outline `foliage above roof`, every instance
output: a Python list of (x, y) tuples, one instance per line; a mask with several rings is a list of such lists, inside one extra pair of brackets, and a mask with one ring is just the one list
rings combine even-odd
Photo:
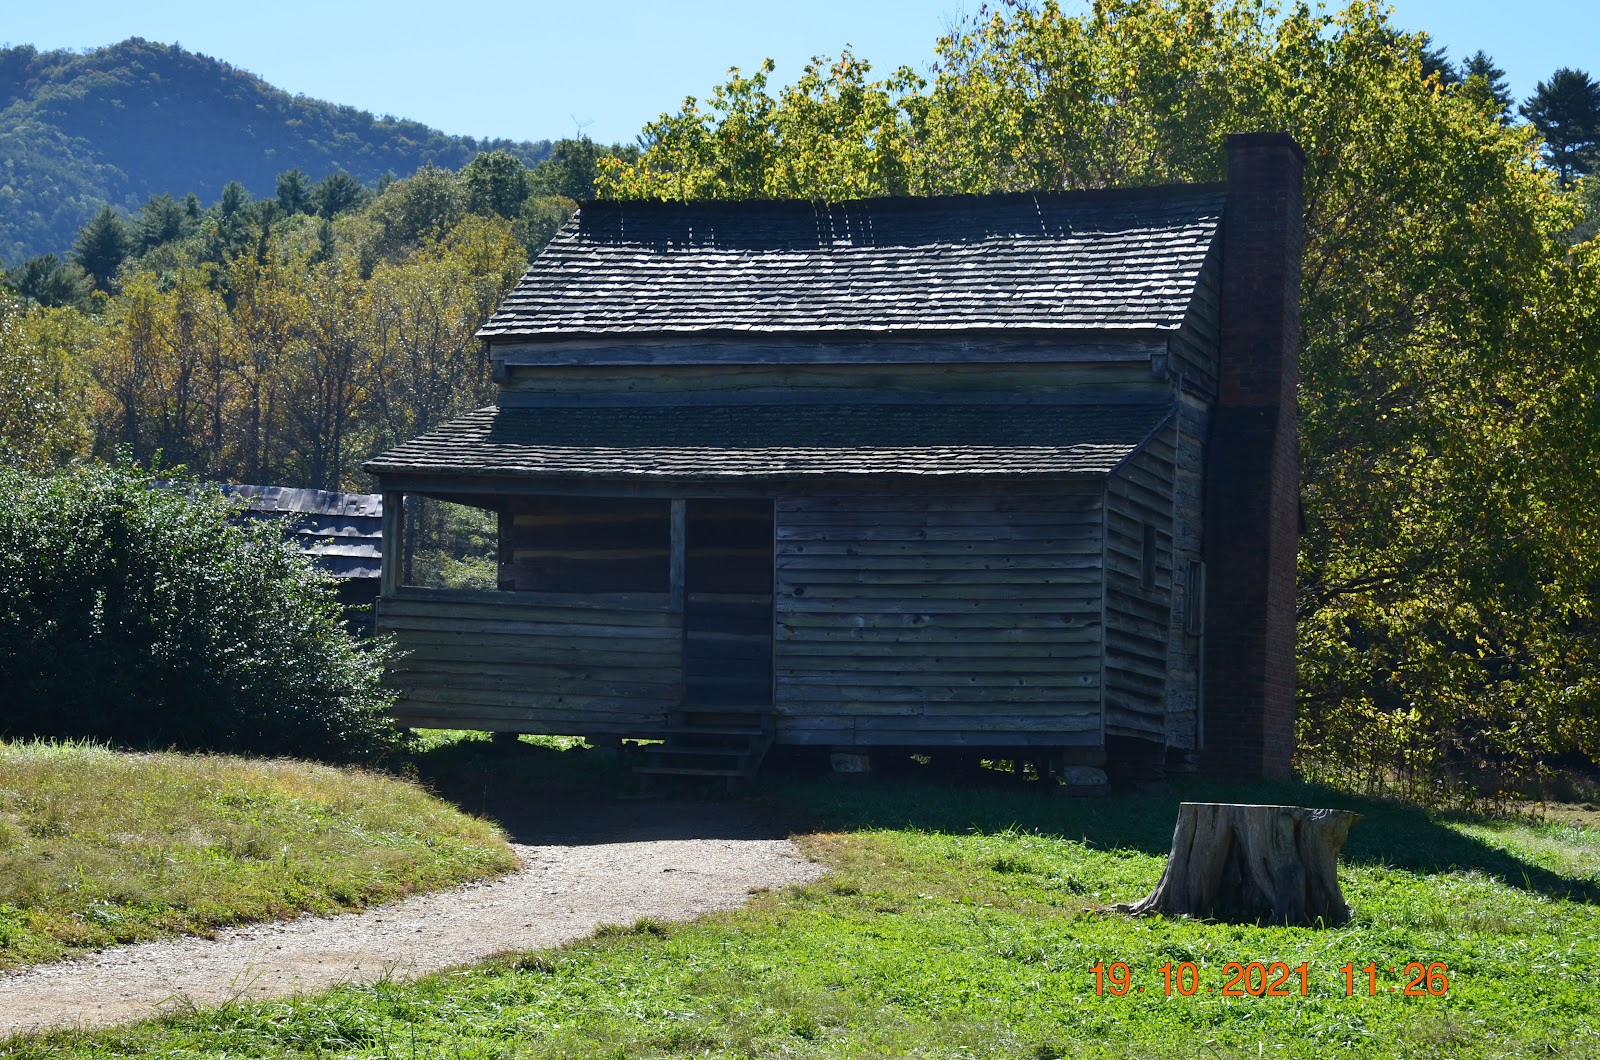
[(720, 332), (912, 332), (926, 330), (1170, 330), (1180, 325), (1221, 219), (1225, 191), (1215, 184), (1128, 190), (871, 199), (826, 204), (801, 201), (687, 202), (607, 201), (586, 204), (527, 272), (479, 334), (488, 339)]

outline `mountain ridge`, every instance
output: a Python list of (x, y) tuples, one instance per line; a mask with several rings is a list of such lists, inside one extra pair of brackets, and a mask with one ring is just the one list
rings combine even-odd
[(532, 166), (550, 154), (550, 140), (531, 142), (449, 135), (425, 125), (290, 93), (243, 69), (199, 53), (135, 37), (91, 51), (40, 51), (29, 44), (0, 49), (0, 261), (11, 265), (36, 254), (66, 252), (79, 229), (105, 204), (133, 213), (152, 195), (196, 193), (205, 202), (216, 200), (225, 184), (236, 179), (258, 198), (274, 195), (277, 173), (299, 167), (314, 181), (341, 171), (370, 186), (385, 175), (404, 176), (429, 163), (457, 169), (481, 151), (505, 150)]

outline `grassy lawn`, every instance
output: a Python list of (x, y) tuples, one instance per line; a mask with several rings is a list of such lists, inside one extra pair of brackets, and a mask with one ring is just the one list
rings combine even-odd
[[(1174, 791), (1091, 801), (1041, 797), (1027, 785), (952, 787), (911, 777), (854, 782), (773, 778), (751, 797), (802, 833), (801, 844), (834, 870), (822, 882), (790, 892), (756, 895), (748, 907), (681, 926), (639, 922), (555, 951), (522, 954), (412, 983), (388, 982), (282, 1002), (230, 1006), (106, 1032), (58, 1034), (0, 1045), (0, 1056), (709, 1057), (1009, 1056), (1014, 1057), (1600, 1057), (1600, 830), (1582, 814), (1544, 822), (1451, 819), (1294, 786), (1220, 787), (1189, 783)], [(1161, 872), (1178, 801), (1186, 798), (1338, 805), (1367, 814), (1351, 834), (1340, 876), (1356, 917), (1341, 930), (1304, 930), (1127, 918), (1105, 907), (1146, 894)], [(1230, 961), (1307, 964), (1308, 994), (1284, 997), (1220, 996)], [(1443, 963), (1449, 980), (1446, 996), (1403, 996), (1407, 962)], [(1091, 965), (1126, 961), (1135, 987), (1127, 996), (1097, 996)], [(1194, 996), (1166, 996), (1159, 967), (1193, 962), (1200, 985)], [(1347, 997), (1341, 965), (1355, 964), (1356, 994)], [(1364, 965), (1378, 966), (1378, 995), (1369, 996)]]
[(412, 783), (394, 778), (291, 761), (252, 761), (226, 757), (118, 753), (90, 746), (0, 742), (0, 969), (67, 956), (80, 950), (174, 933), (202, 933), (233, 923), (349, 909), (510, 869), (515, 859), (494, 825), (467, 816)]

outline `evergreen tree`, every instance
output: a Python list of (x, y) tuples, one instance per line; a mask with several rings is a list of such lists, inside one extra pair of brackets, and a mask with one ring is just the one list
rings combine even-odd
[(44, 307), (79, 306), (87, 300), (92, 290), (92, 283), (80, 268), (73, 264), (62, 261), (52, 253), (29, 259), (6, 273), (6, 283), (23, 299)]
[(1575, 179), (1592, 171), (1600, 159), (1600, 86), (1586, 72), (1561, 67), (1549, 80), (1539, 82), (1534, 95), (1520, 107), (1520, 112), (1537, 130), (1545, 142), (1547, 159), (1563, 185), (1570, 185)]
[(72, 258), (92, 279), (96, 288), (109, 293), (116, 272), (131, 251), (132, 243), (127, 227), (118, 213), (106, 205), (80, 232), (73, 249)]
[(357, 181), (346, 173), (333, 173), (318, 183), (311, 195), (311, 203), (317, 215), (330, 220), (339, 214), (363, 206), (370, 198), (370, 193)]
[(1431, 77), (1446, 86), (1460, 83), (1463, 79), (1462, 75), (1450, 61), (1447, 56), (1447, 47), (1428, 47), (1432, 43), (1427, 34), (1423, 33), (1418, 35), (1422, 46), (1420, 56), (1424, 78)]
[(292, 215), (302, 212), (310, 212), (311, 186), (309, 179), (303, 170), (297, 167), (279, 174), (276, 183), (276, 196), (278, 205), (285, 214)]
[(1505, 71), (1497, 66), (1489, 55), (1480, 49), (1462, 63), (1461, 70), (1468, 92), (1489, 106), (1503, 120), (1508, 117), (1513, 100), (1505, 75)]
[(142, 253), (164, 244), (177, 241), (189, 233), (193, 223), (183, 207), (170, 194), (165, 193), (150, 198), (141, 210), (134, 227), (134, 239), (137, 250)]
[(223, 189), (218, 207), (221, 219), (225, 221), (232, 219), (250, 204), (252, 198), (248, 190), (239, 181), (230, 181)]

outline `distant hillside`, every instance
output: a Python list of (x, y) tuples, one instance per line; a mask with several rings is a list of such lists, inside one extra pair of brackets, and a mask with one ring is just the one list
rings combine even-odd
[(450, 136), (416, 122), (379, 119), (367, 112), (290, 94), (243, 70), (181, 48), (133, 39), (85, 54), (63, 51), (41, 53), (29, 45), (0, 50), (0, 261), (11, 265), (31, 255), (68, 250), (79, 228), (105, 203), (136, 211), (152, 194), (196, 192), (207, 204), (217, 198), (226, 182), (240, 180), (257, 198), (273, 195), (277, 173), (299, 166), (313, 181), (340, 170), (369, 185), (387, 172), (402, 177), (428, 162), (458, 169), (480, 151), (504, 149), (533, 165), (550, 153), (550, 142), (529, 143)]

